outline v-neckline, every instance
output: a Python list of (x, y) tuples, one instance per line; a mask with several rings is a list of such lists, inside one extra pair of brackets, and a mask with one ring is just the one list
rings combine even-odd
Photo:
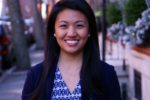
[(62, 74), (58, 66), (57, 69), (60, 75), (60, 77), (65, 86), (69, 92), (71, 94), (72, 94), (76, 91), (78, 86), (80, 86), (80, 79), (75, 86), (75, 87), (72, 92), (71, 90), (70, 90), (67, 84), (63, 78)]

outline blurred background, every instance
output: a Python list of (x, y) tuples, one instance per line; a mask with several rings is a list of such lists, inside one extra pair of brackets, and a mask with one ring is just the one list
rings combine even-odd
[[(94, 11), (97, 23), (98, 34), (99, 40), (100, 56), (102, 60), (110, 64), (115, 66), (121, 89), (122, 100), (150, 100), (150, 37), (150, 0), (86, 0), (90, 5)], [(45, 30), (48, 17), (51, 11), (52, 6), (60, 0), (0, 0), (0, 100), (21, 100), (21, 94), (26, 75), (27, 70), (38, 63), (43, 61), (44, 39)]]

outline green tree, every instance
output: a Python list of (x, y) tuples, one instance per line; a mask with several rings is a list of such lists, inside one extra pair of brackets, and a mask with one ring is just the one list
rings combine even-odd
[(147, 8), (145, 1), (146, 0), (128, 0), (125, 5), (125, 9), (124, 20), (127, 25), (133, 25), (138, 18), (141, 17), (141, 13)]
[(122, 16), (121, 12), (117, 3), (111, 3), (113, 4), (109, 4), (107, 8), (107, 17), (108, 25), (113, 25), (111, 24), (117, 23), (117, 22), (122, 20)]
[(13, 47), (16, 60), (16, 65), (18, 70), (22, 70), (25, 69), (30, 68), (30, 61), (29, 56), (27, 43), (24, 32), (24, 22), (22, 18), (20, 9), (19, 4), (19, 0), (7, 0), (7, 3), (9, 8), (9, 12), (11, 19), (12, 31), (12, 35), (11, 35), (12, 37)]

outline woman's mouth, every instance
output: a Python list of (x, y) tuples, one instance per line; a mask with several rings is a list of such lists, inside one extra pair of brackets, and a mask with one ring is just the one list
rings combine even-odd
[(66, 43), (70, 46), (76, 46), (79, 42), (79, 40), (65, 40)]

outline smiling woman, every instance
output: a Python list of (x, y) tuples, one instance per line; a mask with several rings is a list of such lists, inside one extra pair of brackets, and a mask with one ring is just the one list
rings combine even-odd
[(22, 94), (22, 99), (25, 100), (38, 100), (36, 99), (45, 100), (121, 100), (120, 93), (120, 89), (116, 73), (113, 67), (100, 60), (99, 52), (98, 37), (95, 18), (93, 11), (85, 0), (61, 0), (55, 4), (49, 17), (47, 25), (47, 29), (45, 49), (45, 57), (44, 62), (37, 65), (37, 66), (33, 67), (29, 70)]
[(55, 33), (56, 39), (61, 49), (60, 54), (61, 55), (63, 53), (80, 53), (81, 55), (81, 52), (86, 42), (87, 42), (88, 36), (89, 27), (87, 19), (81, 12), (75, 10), (69, 9), (65, 9), (59, 13), (56, 19), (55, 28)]

